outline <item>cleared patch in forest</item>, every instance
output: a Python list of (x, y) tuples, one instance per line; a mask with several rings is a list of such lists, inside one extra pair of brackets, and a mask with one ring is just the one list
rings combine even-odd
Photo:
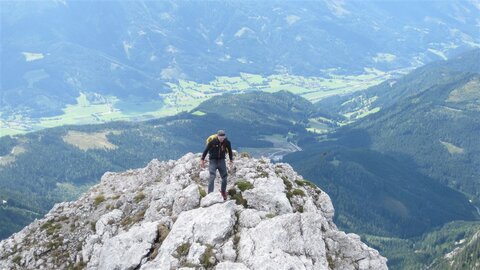
[(68, 134), (62, 137), (65, 142), (74, 146), (84, 151), (92, 149), (98, 149), (113, 150), (119, 147), (113, 144), (108, 141), (107, 135), (112, 134), (119, 134), (119, 131), (108, 131), (93, 133), (87, 133), (75, 131), (69, 131)]

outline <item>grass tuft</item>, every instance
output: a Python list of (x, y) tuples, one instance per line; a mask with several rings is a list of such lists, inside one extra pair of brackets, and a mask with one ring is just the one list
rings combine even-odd
[(95, 196), (94, 202), (94, 206), (96, 207), (101, 204), (101, 203), (105, 201), (105, 196), (103, 194), (99, 194), (96, 198)]
[(184, 257), (188, 255), (190, 248), (191, 244), (188, 242), (186, 243), (184, 243), (177, 247), (176, 252), (178, 257), (176, 258)]
[(200, 186), (198, 186), (198, 188), (200, 195), (202, 198), (206, 196), (207, 194), (204, 188)]
[(203, 255), (200, 258), (200, 262), (202, 266), (208, 269), (209, 268), (213, 267), (215, 264), (215, 259), (213, 251), (213, 247), (211, 245), (207, 245), (207, 248)]
[(253, 184), (247, 181), (239, 181), (234, 184), (243, 192), (246, 190), (251, 189), (253, 189)]
[(140, 202), (144, 199), (145, 199), (145, 194), (142, 192), (141, 192), (137, 194), (134, 198), (135, 203), (139, 203)]

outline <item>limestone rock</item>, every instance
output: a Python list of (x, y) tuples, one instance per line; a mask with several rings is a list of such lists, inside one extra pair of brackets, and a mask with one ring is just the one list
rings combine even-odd
[(200, 154), (189, 153), (178, 160), (163, 161), (153, 160), (144, 168), (118, 173), (105, 172), (100, 183), (94, 186), (76, 201), (56, 204), (44, 219), (35, 221), (19, 232), (0, 242), (0, 269), (142, 269), (343, 269), (387, 269), (386, 259), (363, 243), (358, 235), (345, 233), (338, 230), (333, 222), (334, 208), (328, 195), (320, 189), (310, 185), (300, 185), (302, 178), (287, 164), (272, 164), (270, 160), (236, 157), (235, 168), (230, 171), (227, 188), (232, 193), (228, 200), (224, 201), (219, 191), (218, 177), (215, 191), (202, 198), (199, 190), (208, 184), (208, 170), (199, 168)]
[(180, 257), (187, 254), (179, 254), (178, 248), (182, 246), (190, 248), (193, 243), (207, 244), (220, 246), (225, 241), (227, 237), (232, 231), (236, 221), (235, 214), (235, 206), (233, 201), (221, 204), (215, 204), (207, 208), (199, 208), (181, 213), (168, 236), (163, 243), (159, 251), (159, 256), (154, 260), (141, 267), (141, 269), (167, 269), (179, 267), (181, 261)]
[(179, 214), (184, 211), (190, 210), (195, 208), (198, 207), (200, 199), (200, 194), (198, 189), (198, 185), (194, 183), (193, 183), (183, 190), (176, 196), (174, 200), (173, 209), (172, 209), (174, 214)]
[[(278, 216), (262, 221), (254, 228), (242, 230), (241, 232), (239, 246), (239, 260), (243, 262), (251, 269), (259, 269), (264, 265), (268, 265), (275, 269), (288, 269), (291, 267), (295, 269), (303, 269), (300, 266), (308, 267), (314, 269), (327, 269), (328, 265), (325, 245), (323, 240), (322, 223), (327, 221), (323, 217), (313, 214), (308, 213), (302, 214), (297, 213)], [(303, 263), (301, 257), (305, 257), (307, 264)]]
[(202, 199), (200, 205), (202, 207), (207, 207), (213, 205), (213, 204), (222, 203), (224, 202), (224, 200), (220, 192), (212, 192), (208, 194), (203, 198)]
[(116, 236), (106, 241), (98, 252), (98, 265), (88, 265), (86, 269), (134, 269), (141, 264), (142, 259), (147, 255), (157, 235), (157, 223), (149, 222), (133, 227), (127, 232)]

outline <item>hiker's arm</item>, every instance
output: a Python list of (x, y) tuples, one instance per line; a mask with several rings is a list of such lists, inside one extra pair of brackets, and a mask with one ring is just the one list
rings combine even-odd
[(204, 160), (208, 152), (212, 145), (212, 141), (208, 143), (204, 151), (203, 152), (201, 159), (202, 160)]
[(233, 161), (233, 154), (231, 144), (229, 140), (228, 142), (228, 147), (227, 145), (228, 149), (228, 152), (230, 161)]

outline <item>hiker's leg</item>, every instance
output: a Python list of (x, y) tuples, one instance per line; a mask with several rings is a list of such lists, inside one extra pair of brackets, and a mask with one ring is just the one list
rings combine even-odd
[(214, 181), (216, 177), (217, 164), (217, 160), (213, 159), (209, 160), (209, 170), (210, 176), (208, 186), (208, 193), (209, 193), (213, 192), (214, 188)]
[(220, 173), (221, 179), (222, 177), (221, 188), (221, 192), (226, 192), (227, 180), (228, 174), (225, 159), (220, 159), (218, 163), (218, 169)]

